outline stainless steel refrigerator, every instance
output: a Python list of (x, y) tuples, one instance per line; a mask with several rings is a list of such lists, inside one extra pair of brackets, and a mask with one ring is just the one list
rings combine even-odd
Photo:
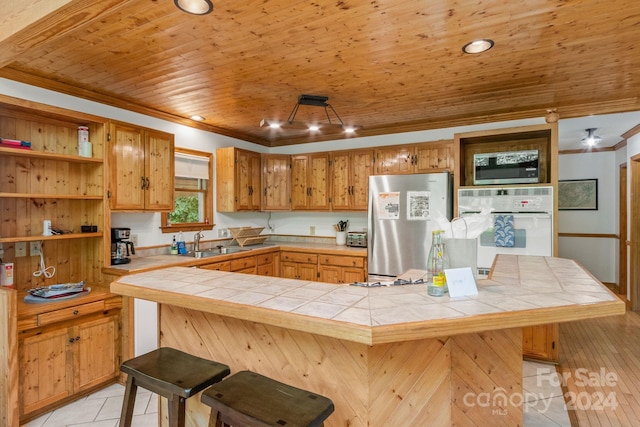
[(428, 253), (431, 245), (431, 231), (438, 228), (437, 218), (444, 217), (450, 221), (452, 217), (452, 177), (448, 172), (440, 173), (401, 175), (378, 175), (369, 177), (368, 220), (368, 268), (370, 279), (380, 276), (395, 277), (413, 268), (426, 270)]

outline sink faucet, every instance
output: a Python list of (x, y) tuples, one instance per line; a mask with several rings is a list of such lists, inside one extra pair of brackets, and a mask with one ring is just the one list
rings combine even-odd
[(204, 237), (204, 236), (202, 233), (203, 230), (201, 230), (194, 235), (193, 250), (194, 252), (198, 252), (200, 251), (199, 247), (200, 239)]

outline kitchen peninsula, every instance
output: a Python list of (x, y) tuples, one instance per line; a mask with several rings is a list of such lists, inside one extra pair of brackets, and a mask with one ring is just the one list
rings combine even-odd
[[(457, 299), (429, 297), (425, 285), (366, 288), (180, 267), (175, 267), (124, 276), (111, 284), (111, 291), (117, 294), (159, 302), (160, 306), (159, 343), (228, 364), (233, 372), (247, 368), (289, 384), (327, 396), (335, 402), (336, 411), (326, 422), (326, 426), (432, 425), (522, 425), (522, 327), (554, 322), (562, 322), (624, 313), (625, 305), (575, 261), (551, 257), (498, 255), (489, 280), (480, 281), (478, 297)], [(206, 425), (208, 409), (196, 401), (187, 407), (190, 425)]]

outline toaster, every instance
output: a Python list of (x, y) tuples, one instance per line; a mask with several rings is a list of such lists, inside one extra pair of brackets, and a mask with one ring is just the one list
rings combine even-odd
[(357, 232), (348, 232), (346, 239), (346, 245), (353, 247), (367, 247), (367, 233), (362, 231), (361, 232)]

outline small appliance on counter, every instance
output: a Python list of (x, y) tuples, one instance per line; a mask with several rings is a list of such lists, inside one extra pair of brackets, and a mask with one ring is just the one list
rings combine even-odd
[(133, 242), (129, 241), (130, 235), (130, 228), (111, 228), (111, 265), (117, 265), (126, 264), (131, 261), (129, 257), (131, 254), (135, 256), (135, 251)]
[(346, 241), (346, 245), (352, 247), (362, 247), (367, 248), (367, 233), (363, 231), (358, 232), (356, 231), (352, 231), (347, 233)]

